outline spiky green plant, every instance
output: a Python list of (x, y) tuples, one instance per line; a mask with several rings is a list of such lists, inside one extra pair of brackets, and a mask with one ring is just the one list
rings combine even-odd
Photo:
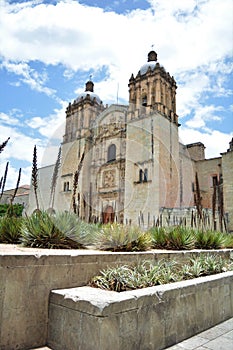
[(231, 235), (227, 234), (221, 232), (215, 231), (206, 230), (208, 231), (198, 230), (195, 234), (195, 238), (196, 242), (195, 243), (195, 247), (199, 249), (219, 249), (227, 247), (231, 244), (232, 240), (231, 239)]
[(95, 238), (94, 243), (97, 248), (101, 250), (120, 251), (143, 251), (149, 249), (151, 242), (151, 238), (150, 234), (141, 231), (138, 227), (130, 226), (126, 226), (119, 224), (108, 224), (103, 226), (96, 235)]
[(184, 279), (196, 278), (197, 277), (210, 275), (223, 272), (228, 271), (233, 269), (233, 265), (231, 260), (224, 259), (220, 256), (216, 255), (209, 255), (205, 256), (201, 256), (190, 259), (190, 262), (182, 266), (182, 272)]
[(61, 219), (58, 219), (59, 225), (54, 218), (47, 213), (43, 211), (36, 211), (35, 213), (25, 219), (21, 229), (22, 236), (21, 241), (24, 246), (36, 247), (45, 248), (58, 248), (63, 249), (80, 248), (80, 244), (69, 237), (69, 233), (72, 237), (73, 231), (73, 226), (71, 225), (65, 229), (64, 222), (62, 227)]
[(58, 229), (65, 234), (65, 236), (77, 243), (80, 249), (81, 248), (85, 248), (92, 241), (92, 237), (96, 231), (97, 230), (97, 226), (96, 225), (92, 225), (82, 221), (73, 213), (65, 212), (61, 212), (52, 216), (51, 218), (53, 222)]
[(149, 231), (151, 235), (152, 239), (152, 247), (156, 249), (167, 249), (178, 250), (193, 249), (195, 246), (195, 239), (194, 235), (193, 230), (180, 226), (174, 226), (176, 227), (160, 228), (153, 228)]
[(154, 227), (150, 229), (149, 232), (151, 235), (152, 243), (152, 247), (156, 249), (167, 249), (167, 243), (168, 245), (166, 231), (164, 227)]
[(167, 262), (162, 260), (155, 263), (146, 261), (135, 266), (130, 266), (126, 265), (122, 266), (110, 267), (100, 272), (100, 275), (93, 277), (88, 284), (93, 287), (120, 292), (130, 290), (154, 286), (161, 284), (172, 283), (178, 281), (204, 276), (216, 273), (228, 271), (233, 269), (233, 265), (231, 261), (222, 259), (216, 256), (210, 256), (204, 257), (204, 256), (189, 260), (185, 265), (181, 265), (174, 261)]
[(184, 250), (189, 249), (193, 249), (195, 246), (195, 239), (194, 235), (193, 230), (179, 226), (175, 227), (167, 230), (167, 249), (171, 249), (180, 250), (180, 249)]
[(0, 242), (3, 243), (12, 243), (16, 244), (20, 243), (21, 235), (21, 229), (24, 219), (20, 217), (16, 217), (12, 216), (12, 217), (5, 216), (0, 218)]

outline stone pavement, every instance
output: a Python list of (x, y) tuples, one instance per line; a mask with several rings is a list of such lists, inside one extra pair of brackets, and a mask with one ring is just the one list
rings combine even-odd
[(199, 334), (181, 342), (173, 346), (166, 349), (167, 350), (207, 350), (233, 350), (233, 318), (228, 320)]
[[(199, 334), (170, 347), (165, 350), (233, 350), (233, 318), (228, 320)], [(52, 350), (47, 347), (43, 347), (33, 350)], [(134, 350), (139, 350), (138, 348)]]

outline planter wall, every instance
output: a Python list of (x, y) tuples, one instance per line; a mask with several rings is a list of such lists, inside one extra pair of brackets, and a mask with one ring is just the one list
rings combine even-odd
[(93, 349), (100, 350), (108, 350), (112, 348), (116, 350), (154, 350), (163, 349), (194, 335), (232, 317), (233, 313), (233, 271), (187, 281), (120, 293), (105, 291), (89, 287), (84, 287), (52, 291), (50, 299), (48, 344), (54, 350), (89, 350)]
[[(99, 273), (99, 271), (109, 266), (136, 263), (144, 260), (175, 259), (178, 261), (184, 261), (197, 254), (206, 254), (206, 251), (188, 251), (180, 252), (152, 251), (141, 253), (113, 253), (84, 250), (61, 250), (35, 249), (25, 248), (7, 245), (0, 245), (0, 350), (9, 350), (20, 349), (24, 350), (46, 345), (48, 325), (48, 303), (50, 291), (54, 289), (76, 287), (86, 285), (90, 278)], [(232, 255), (232, 250), (212, 251), (228, 258)]]

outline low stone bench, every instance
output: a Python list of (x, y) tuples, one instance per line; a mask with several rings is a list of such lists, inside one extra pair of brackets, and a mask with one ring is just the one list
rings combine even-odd
[(89, 287), (82, 287), (59, 290), (53, 290), (50, 295), (49, 312), (48, 346), (55, 350), (107, 350), (111, 349), (118, 350), (122, 349), (133, 350), (152, 350), (163, 349), (192, 336), (221, 322), (233, 317), (233, 271), (220, 274), (164, 285), (119, 293), (106, 291)]

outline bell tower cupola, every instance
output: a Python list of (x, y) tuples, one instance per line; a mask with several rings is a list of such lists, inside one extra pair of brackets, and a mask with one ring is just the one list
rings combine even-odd
[(105, 108), (101, 100), (98, 95), (94, 93), (94, 84), (91, 78), (86, 82), (85, 87), (85, 91), (79, 94), (73, 102), (69, 104), (66, 110), (66, 127), (65, 134), (63, 140), (64, 143), (73, 141), (80, 138), (84, 136), (88, 133), (96, 118)]
[(143, 114), (149, 114), (153, 111), (157, 111), (178, 125), (178, 117), (176, 114), (176, 91), (177, 87), (174, 79), (157, 60), (157, 53), (152, 49), (148, 54), (148, 59), (146, 63), (142, 65), (135, 78), (132, 73), (129, 83), (129, 119), (134, 119), (139, 117)]

